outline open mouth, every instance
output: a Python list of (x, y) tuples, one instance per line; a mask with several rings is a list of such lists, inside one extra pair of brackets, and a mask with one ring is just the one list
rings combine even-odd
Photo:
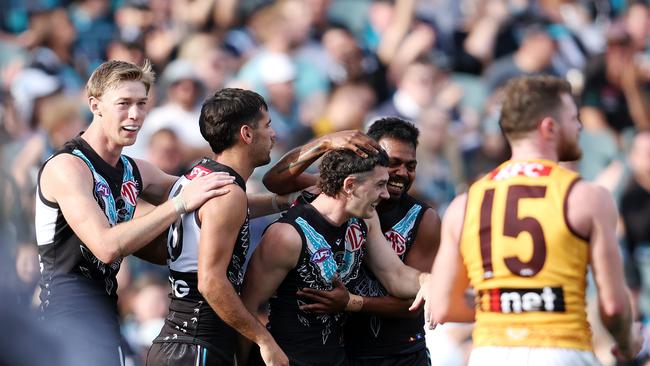
[(122, 130), (124, 130), (128, 132), (137, 132), (140, 128), (140, 126), (129, 125), (127, 126), (122, 126)]
[(389, 180), (387, 184), (388, 187), (393, 189), (396, 190), (402, 190), (405, 188), (406, 184), (407, 183), (401, 180)]

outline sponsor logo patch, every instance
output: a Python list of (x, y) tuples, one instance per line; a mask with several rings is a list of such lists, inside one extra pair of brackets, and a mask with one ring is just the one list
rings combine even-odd
[(478, 302), (481, 311), (488, 312), (513, 313), (538, 312), (565, 312), (565, 307), (563, 287), (544, 287), (542, 288), (496, 288), (478, 291)]
[(132, 206), (136, 205), (138, 193), (137, 184), (132, 180), (122, 183), (121, 191), (121, 195), (125, 202)]
[(345, 237), (346, 239), (346, 250), (348, 247), (350, 251), (358, 251), (365, 242), (365, 238), (362, 231), (360, 225), (356, 223), (352, 223), (352, 224), (348, 226)]
[(212, 171), (205, 167), (198, 165), (192, 168), (192, 169), (186, 176), (187, 179), (191, 180), (195, 178), (207, 175), (211, 173)]
[(406, 249), (406, 239), (398, 232), (392, 229), (385, 233), (386, 238), (391, 245), (396, 254), (401, 255), (405, 253)]

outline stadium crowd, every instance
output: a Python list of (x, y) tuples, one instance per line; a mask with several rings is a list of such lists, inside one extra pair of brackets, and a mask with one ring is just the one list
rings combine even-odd
[[(134, 145), (124, 149), (125, 155), (147, 160), (168, 174), (179, 175), (212, 151), (198, 129), (201, 104), (207, 96), (224, 87), (250, 89), (264, 96), (276, 135), (271, 164), (258, 168), (246, 183), (248, 192), (265, 192), (262, 177), (285, 153), (318, 137), (344, 130), (364, 129), (378, 118), (396, 116), (412, 122), (419, 130), (417, 177), (409, 193), (432, 207), (442, 216), (450, 202), (473, 182), (508, 158), (510, 149), (498, 125), (503, 85), (515, 76), (549, 74), (568, 80), (578, 104), (583, 129), (581, 134), (582, 160), (569, 165), (586, 179), (600, 184), (613, 193), (620, 213), (618, 236), (625, 263), (626, 278), (633, 291), (635, 317), (650, 323), (650, 6), (647, 1), (619, 0), (189, 0), (44, 0), (22, 1), (0, 0), (0, 285), (12, 295), (2, 306), (38, 310), (37, 283), (40, 277), (34, 218), (37, 176), (41, 164), (67, 141), (89, 126), (91, 119), (84, 87), (93, 70), (106, 60), (124, 60), (140, 65), (150, 59), (157, 77), (147, 100), (147, 117)], [(121, 327), (132, 365), (144, 364), (149, 347), (163, 325), (168, 308), (168, 269), (128, 256), (118, 274)], [(429, 333), (427, 342), (433, 365), (464, 365), (471, 347), (471, 325), (447, 324)], [(603, 364), (614, 365), (610, 340), (592, 313), (595, 352)], [(265, 227), (279, 216), (270, 216), (251, 220), (251, 243), (255, 247)]]

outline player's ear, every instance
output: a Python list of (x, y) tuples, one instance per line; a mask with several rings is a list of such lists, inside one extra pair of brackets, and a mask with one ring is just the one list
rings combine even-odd
[(341, 191), (341, 193), (345, 195), (346, 197), (350, 197), (352, 194), (357, 183), (357, 178), (353, 176), (349, 176), (344, 179), (343, 184)]
[(542, 119), (539, 124), (538, 129), (541, 135), (544, 139), (548, 139), (553, 138), (559, 127), (556, 120), (552, 116), (547, 116)]
[(251, 144), (253, 139), (253, 132), (251, 127), (247, 125), (242, 125), (239, 132), (240, 134), (240, 138), (247, 144)]

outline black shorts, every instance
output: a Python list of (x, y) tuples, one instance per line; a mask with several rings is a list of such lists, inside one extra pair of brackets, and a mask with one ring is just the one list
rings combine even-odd
[(146, 363), (147, 366), (185, 366), (224, 365), (228, 366), (234, 364), (234, 355), (221, 352), (208, 343), (196, 339), (188, 338), (164, 341), (155, 340), (149, 350)]
[(413, 353), (395, 355), (378, 358), (348, 358), (348, 365), (351, 366), (431, 366), (429, 352), (427, 348), (424, 348)]

